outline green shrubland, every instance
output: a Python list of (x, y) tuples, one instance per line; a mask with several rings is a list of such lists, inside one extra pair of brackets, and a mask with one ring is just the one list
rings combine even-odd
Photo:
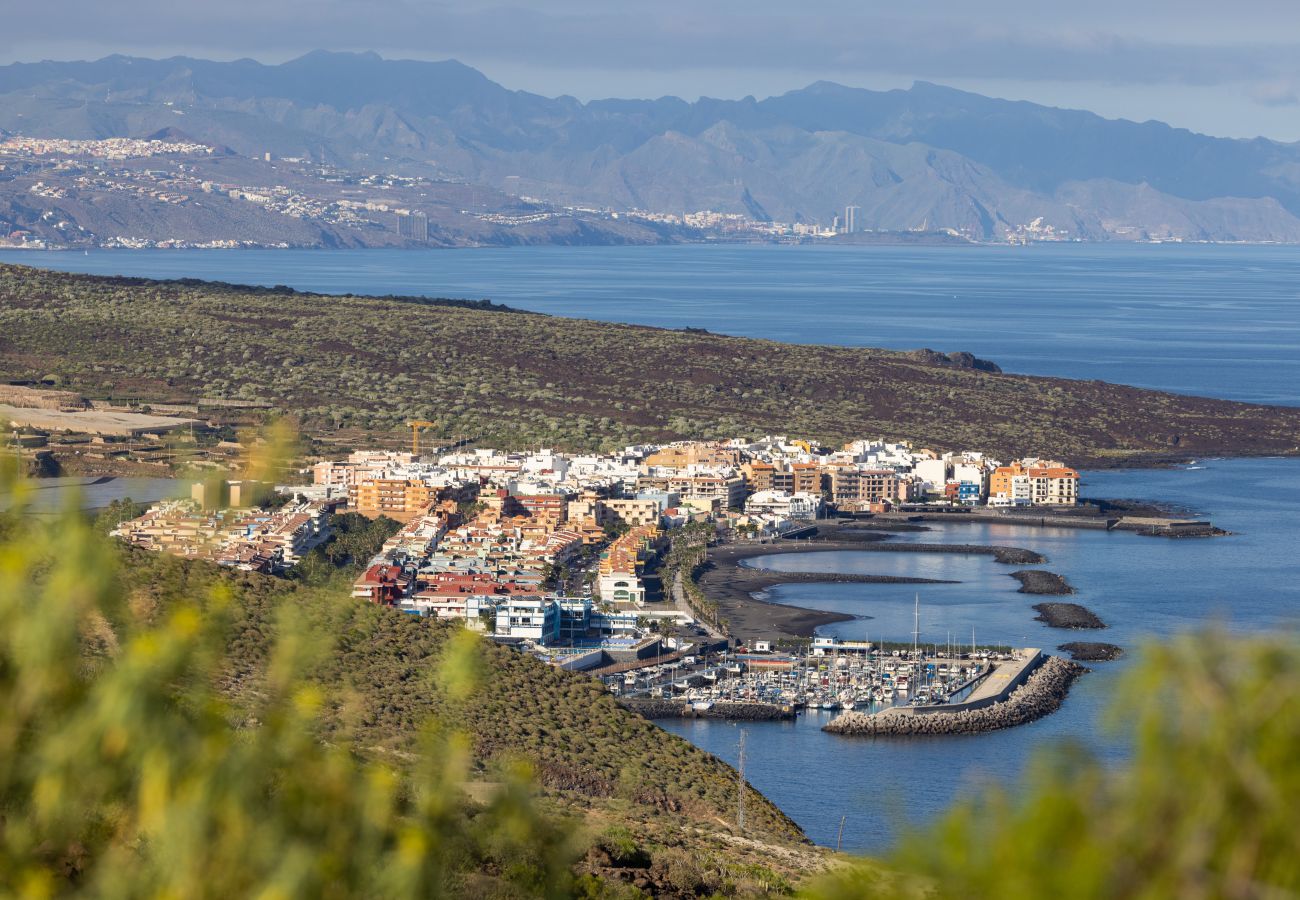
[[(733, 895), (786, 877), (757, 859), (764, 876), (727, 880), (711, 862), (713, 841), (734, 831), (735, 774), (724, 764), (618, 706), (596, 681), (554, 669), (457, 627), (351, 601), (334, 586), (279, 580), (119, 546), (75, 512), (53, 520), (24, 516), (20, 509), (0, 517), (0, 831), (0, 895), (207, 896), (625, 896), (611, 874), (647, 858), (658, 889), (677, 891), (676, 877)], [(746, 840), (772, 842), (818, 862), (793, 824), (751, 788)], [(602, 867), (592, 836), (612, 822), (630, 831), (634, 855)]]
[(1109, 464), (1176, 453), (1295, 453), (1300, 442), (1300, 412), (1088, 382), (998, 374), (937, 363), (934, 358), (875, 349), (801, 345), (503, 311), (460, 302), (312, 294), (191, 281), (165, 282), (72, 275), (0, 265), (0, 380), (48, 380), (95, 397), (157, 401), (262, 401), (299, 420), (320, 451), (343, 437), (365, 443), (410, 437), (400, 426), (412, 419), (439, 422), (436, 437), (471, 439), (488, 446), (612, 449), (646, 441), (788, 433), (834, 442), (866, 437), (906, 440), (945, 449), (970, 448), (1008, 455), (1036, 454)]

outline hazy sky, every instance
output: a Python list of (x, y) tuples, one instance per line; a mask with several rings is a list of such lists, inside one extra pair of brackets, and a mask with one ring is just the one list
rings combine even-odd
[(462, 60), (509, 87), (579, 97), (768, 96), (824, 79), (871, 88), (902, 87), (919, 78), (1004, 97), (1082, 108), (1138, 120), (1153, 118), (1213, 134), (1300, 140), (1300, 0), (1086, 0), (1074, 3), (1022, 0), (817, 0), (810, 2), (759, 0), (527, 0), (444, 3), (419, 0), (50, 0), (35, 4), (0, 0), (0, 61), (93, 58), (113, 53), (153, 56), (184, 54), (223, 59), (246, 56), (274, 63), (316, 48), (378, 51), (388, 57)]

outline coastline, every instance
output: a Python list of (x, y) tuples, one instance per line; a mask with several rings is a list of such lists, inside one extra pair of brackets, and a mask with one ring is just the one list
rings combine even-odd
[[(894, 543), (888, 540), (887, 529), (874, 530), (835, 522), (818, 522), (816, 534), (811, 538), (768, 544), (731, 544), (710, 548), (708, 560), (696, 580), (706, 595), (717, 604), (719, 617), (727, 621), (727, 633), (745, 643), (755, 640), (810, 639), (820, 626), (866, 617), (775, 603), (760, 596), (763, 591), (780, 584), (844, 583), (911, 584), (956, 583), (951, 581), (882, 575), (803, 572), (779, 572), (745, 565), (746, 560), (763, 556), (832, 551), (858, 551), (977, 554), (989, 555), (1006, 564), (1033, 564), (1045, 561), (1039, 554), (1021, 548), (967, 544)], [(855, 531), (868, 533), (846, 534)]]
[(1074, 681), (1091, 670), (1078, 663), (1048, 655), (1029, 677), (1004, 699), (983, 707), (929, 712), (921, 715), (895, 709), (873, 714), (851, 711), (843, 714), (824, 726), (823, 731), (846, 736), (879, 737), (943, 736), (977, 734), (1023, 725), (1056, 712), (1065, 700)]

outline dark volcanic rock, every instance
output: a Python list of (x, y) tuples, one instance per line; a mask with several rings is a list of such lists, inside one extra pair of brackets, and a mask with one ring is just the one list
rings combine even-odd
[(1032, 608), (1039, 613), (1035, 620), (1046, 622), (1050, 627), (1074, 629), (1101, 629), (1107, 627), (1103, 621), (1089, 610), (1079, 604), (1054, 602), (1036, 604)]
[(963, 351), (944, 353), (927, 348), (909, 351), (905, 354), (913, 359), (930, 364), (966, 369), (972, 369), (997, 374), (1002, 372), (1001, 367), (990, 361), (978, 358), (972, 354)]
[(1020, 593), (1040, 595), (1067, 595), (1075, 593), (1074, 588), (1070, 586), (1064, 577), (1057, 574), (1041, 570), (1020, 570), (1009, 575), (1021, 582)]
[(1037, 552), (1021, 548), (999, 546), (995, 548), (994, 557), (997, 562), (1010, 565), (1035, 565), (1045, 563), (1046, 559)]
[(1080, 661), (1108, 661), (1117, 659), (1123, 655), (1123, 649), (1116, 645), (1099, 642), (1070, 642), (1058, 646), (1059, 650), (1070, 653), (1073, 660)]

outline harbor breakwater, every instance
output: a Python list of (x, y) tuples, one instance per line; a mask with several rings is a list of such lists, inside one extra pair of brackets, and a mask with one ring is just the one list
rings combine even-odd
[(1021, 583), (1018, 593), (1041, 595), (1067, 595), (1074, 594), (1075, 590), (1064, 577), (1058, 574), (1042, 570), (1020, 570), (1009, 575)]
[(1067, 629), (1103, 629), (1108, 626), (1094, 613), (1081, 605), (1072, 603), (1053, 602), (1036, 604), (1032, 607), (1038, 614), (1035, 619), (1046, 623), (1049, 627)]
[(619, 701), (624, 707), (649, 719), (684, 718), (703, 718), (742, 721), (759, 721), (793, 719), (796, 712), (791, 708), (766, 703), (717, 701), (706, 709), (695, 708), (692, 704), (678, 701), (651, 699), (626, 698)]
[(1080, 664), (1057, 657), (1049, 657), (1003, 701), (975, 709), (958, 709), (953, 712), (931, 711), (920, 713), (904, 707), (873, 714), (850, 711), (839, 716), (823, 727), (824, 731), (835, 734), (890, 737), (897, 736), (972, 734), (998, 730), (1028, 723), (1056, 711), (1064, 700), (1074, 680), (1090, 670)]

